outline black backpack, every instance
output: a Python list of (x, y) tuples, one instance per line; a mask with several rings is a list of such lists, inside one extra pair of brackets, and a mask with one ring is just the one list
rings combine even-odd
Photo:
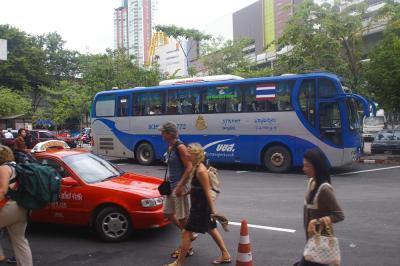
[(23, 208), (32, 210), (44, 208), (50, 203), (58, 201), (61, 188), (61, 178), (54, 169), (36, 162), (30, 162), (32, 163), (16, 164), (9, 164), (16, 172), (16, 178), (9, 183), (13, 183), (17, 182), (17, 187), (15, 190), (11, 189), (8, 190), (7, 197), (17, 202), (19, 206), (23, 207)]

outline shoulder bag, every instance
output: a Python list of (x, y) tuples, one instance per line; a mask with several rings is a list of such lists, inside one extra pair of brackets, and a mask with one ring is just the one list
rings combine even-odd
[(325, 226), (328, 236), (321, 235), (322, 229), (322, 224), (320, 224), (316, 234), (308, 240), (305, 247), (303, 256), (306, 261), (323, 264), (333, 265), (336, 266), (340, 266), (341, 258), (339, 244), (338, 238), (334, 237), (330, 228), (331, 224), (325, 224)]

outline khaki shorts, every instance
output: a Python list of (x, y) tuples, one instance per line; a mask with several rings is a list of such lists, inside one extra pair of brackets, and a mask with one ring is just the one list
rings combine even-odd
[(174, 191), (172, 194), (164, 197), (164, 202), (163, 213), (166, 214), (175, 214), (175, 215), (178, 220), (182, 220), (183, 219), (188, 218), (190, 209), (190, 195), (183, 196), (181, 197), (177, 197)]

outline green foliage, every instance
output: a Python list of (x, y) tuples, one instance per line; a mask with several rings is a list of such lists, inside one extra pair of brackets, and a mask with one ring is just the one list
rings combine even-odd
[(13, 115), (26, 114), (30, 112), (31, 110), (31, 104), (30, 100), (24, 97), (18, 92), (12, 91), (11, 89), (3, 87), (0, 87), (0, 117), (3, 117)]
[(203, 63), (207, 68), (210, 75), (227, 74), (231, 74), (237, 69), (250, 69), (254, 64), (248, 59), (243, 51), (244, 48), (248, 46), (251, 42), (249, 39), (243, 39), (239, 41), (233, 41), (229, 40), (225, 42), (221, 39), (213, 39), (208, 43), (203, 46), (202, 50), (203, 55), (201, 59)]
[(362, 34), (365, 29), (362, 23), (362, 19), (365, 13), (366, 7), (366, 3), (356, 4), (342, 10), (339, 7), (339, 2), (335, 1), (333, 5), (328, 4), (318, 5), (311, 0), (306, 0), (296, 8), (295, 14), (289, 19), (283, 35), (278, 42), (280, 48), (287, 47), (292, 48), (289, 53), (279, 56), (275, 71), (279, 74), (286, 73), (299, 73), (319, 70), (332, 72), (340, 75), (344, 77), (349, 85), (353, 90), (357, 90), (363, 83), (363, 68), (361, 62), (361, 54)]
[[(190, 66), (189, 57), (190, 53), (194, 47), (198, 45), (202, 41), (209, 40), (213, 37), (211, 35), (205, 34), (195, 29), (187, 29), (173, 25), (157, 25), (155, 28), (156, 31), (163, 32), (169, 37), (175, 39), (178, 43), (183, 52), (186, 59), (186, 63), (189, 74), (191, 76), (195, 74), (195, 72)], [(184, 47), (184, 42), (186, 42), (186, 47)]]
[(124, 88), (129, 88), (139, 86), (150, 86), (157, 85), (159, 81), (159, 72), (157, 68), (152, 68), (148, 70), (138, 67), (124, 51), (120, 50), (113, 51), (108, 50), (106, 54), (86, 55), (81, 56), (79, 64), (81, 71), (82, 82), (88, 87), (90, 96), (93, 97), (97, 92), (112, 89), (113, 87)]
[(386, 30), (385, 28), (383, 39), (379, 42), (378, 46), (374, 49), (370, 55), (371, 60), (369, 65), (368, 76), (369, 92), (374, 95), (374, 98), (388, 111), (393, 111), (400, 112), (400, 30), (400, 5), (387, 6), (387, 8), (389, 21)]

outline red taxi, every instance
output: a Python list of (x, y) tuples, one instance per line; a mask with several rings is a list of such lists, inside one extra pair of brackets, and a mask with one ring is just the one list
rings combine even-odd
[(123, 240), (130, 236), (133, 229), (157, 228), (169, 224), (162, 214), (163, 200), (157, 189), (162, 180), (157, 178), (123, 171), (113, 164), (89, 152), (80, 150), (71, 150), (65, 142), (55, 140), (38, 143), (32, 150), (33, 156), (43, 164), (53, 167), (62, 177), (62, 185), (59, 202), (54, 203), (43, 209), (33, 211), (30, 220), (34, 222), (81, 225), (89, 225), (102, 240), (115, 242)]

